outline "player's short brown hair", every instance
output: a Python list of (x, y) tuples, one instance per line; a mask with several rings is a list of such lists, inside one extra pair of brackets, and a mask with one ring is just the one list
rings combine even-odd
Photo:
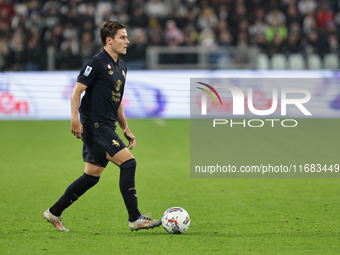
[(122, 23), (114, 21), (107, 21), (103, 23), (100, 30), (100, 34), (102, 43), (105, 47), (106, 43), (106, 38), (109, 37), (114, 38), (116, 34), (119, 29), (126, 29), (126, 25), (122, 24)]

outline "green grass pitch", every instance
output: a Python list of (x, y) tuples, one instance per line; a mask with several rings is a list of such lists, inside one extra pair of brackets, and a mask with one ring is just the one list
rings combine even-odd
[[(132, 151), (137, 160), (136, 186), (139, 200), (139, 207), (142, 212), (151, 212), (155, 218), (160, 218), (167, 207), (180, 206), (186, 209), (191, 217), (191, 225), (188, 231), (182, 235), (170, 235), (162, 227), (146, 231), (131, 232), (128, 228), (127, 215), (118, 187), (119, 169), (112, 164), (105, 170), (99, 183), (63, 213), (63, 219), (70, 232), (66, 233), (56, 232), (52, 225), (43, 220), (43, 212), (57, 200), (71, 182), (82, 174), (84, 166), (81, 155), (82, 142), (74, 138), (70, 132), (70, 123), (66, 121), (1, 121), (0, 126), (0, 254), (340, 254), (339, 196), (340, 192), (340, 179), (191, 179), (189, 170), (190, 162), (190, 120), (129, 120), (129, 125), (137, 140), (137, 147)], [(339, 120), (325, 120), (327, 125), (336, 126), (339, 132)], [(339, 136), (324, 136), (328, 139), (339, 140)], [(319, 122), (310, 120), (316, 130)], [(333, 149), (339, 151), (339, 146)], [(324, 134), (320, 131), (320, 138)]]

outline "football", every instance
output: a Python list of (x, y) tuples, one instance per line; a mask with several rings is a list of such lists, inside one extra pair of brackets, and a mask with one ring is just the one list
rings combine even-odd
[(190, 224), (190, 217), (186, 210), (180, 207), (171, 207), (164, 212), (162, 219), (162, 224), (165, 230), (170, 233), (173, 234), (181, 234), (183, 233), (189, 228)]

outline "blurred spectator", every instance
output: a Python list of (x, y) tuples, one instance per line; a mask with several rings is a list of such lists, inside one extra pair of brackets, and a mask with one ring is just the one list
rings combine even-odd
[[(232, 29), (237, 28), (240, 22), (247, 19), (247, 10), (245, 6), (245, 5), (240, 4), (236, 6), (234, 10), (231, 11), (229, 17), (228, 15), (228, 19), (229, 27)], [(231, 31), (233, 34), (238, 32), (234, 30), (235, 31)]]
[(295, 5), (289, 5), (287, 9), (286, 18), (287, 16), (287, 22), (286, 24), (288, 28), (292, 25), (290, 24), (296, 23), (301, 24), (302, 21), (300, 16)]
[(130, 1), (129, 10), (129, 14), (133, 13), (133, 11), (137, 8), (142, 8), (143, 10), (144, 6), (144, 2), (146, 1), (142, 0), (132, 0)]
[(143, 28), (147, 26), (148, 24), (148, 17), (144, 14), (143, 9), (142, 7), (136, 7), (138, 8), (134, 8), (133, 11), (132, 16), (131, 16), (129, 21), (129, 25), (134, 28)]
[(78, 0), (70, 0), (65, 2), (67, 3), (63, 5), (62, 6), (60, 9), (60, 13), (61, 15), (65, 15), (70, 11), (68, 10), (72, 10), (75, 15), (79, 15)]
[(45, 37), (44, 40), (46, 44), (46, 46), (51, 46), (56, 50), (54, 51), (59, 51), (60, 49), (60, 47), (64, 39), (63, 34), (63, 27), (59, 24), (54, 27), (50, 29), (45, 33)]
[(219, 31), (223, 29), (229, 29), (227, 22), (223, 20), (219, 20), (218, 23), (217, 27), (217, 31)]
[(277, 21), (281, 24), (286, 24), (286, 18), (285, 14), (278, 9), (274, 8), (265, 16), (265, 19), (266, 23), (271, 24), (275, 21), (273, 20), (279, 20)]
[(5, 37), (1, 37), (0, 35), (0, 71), (10, 70), (9, 69), (9, 60), (10, 54), (9, 50), (7, 46), (7, 41)]
[(51, 8), (56, 8), (54, 9), (60, 10), (62, 6), (62, 3), (60, 1), (56, 0), (47, 0), (43, 5), (41, 10), (43, 15), (46, 16), (48, 16), (49, 13)]
[(199, 37), (199, 42), (201, 46), (208, 48), (212, 48), (216, 46), (215, 35), (214, 31), (213, 30), (209, 28), (206, 28), (200, 32)]
[(219, 20), (222, 21), (227, 21), (227, 19), (229, 15), (229, 8), (227, 4), (220, 4), (217, 9), (217, 15)]
[(218, 35), (218, 46), (233, 46), (233, 38), (229, 30), (227, 29), (220, 29)]
[(197, 13), (195, 9), (189, 9), (187, 13), (186, 26), (184, 27), (192, 26), (196, 28), (197, 28), (197, 21), (198, 11)]
[(38, 13), (40, 16), (42, 10), (38, 1), (39, 0), (31, 0), (29, 1), (28, 2), (27, 17), (30, 18), (30, 16), (34, 13)]
[[(12, 21), (11, 26), (12, 31), (16, 31), (19, 32), (19, 31), (23, 33), (25, 28), (27, 24), (27, 17), (26, 15), (18, 14), (17, 16), (16, 14)], [(32, 17), (35, 15), (30, 16)]]
[(276, 34), (274, 34), (274, 38), (273, 39), (267, 46), (267, 53), (269, 57), (271, 57), (275, 54), (280, 53), (282, 53), (284, 48), (284, 41), (280, 34), (278, 33)]
[(165, 45), (171, 45), (169, 44), (175, 45), (180, 45), (183, 41), (183, 35), (182, 31), (178, 28), (174, 20), (168, 20), (166, 23), (165, 27), (164, 38)]
[(129, 22), (129, 15), (125, 12), (120, 12), (117, 16), (117, 21), (118, 21), (124, 24), (128, 24)]
[(238, 32), (245, 32), (247, 35), (248, 37), (249, 24), (247, 20), (245, 19), (246, 20), (242, 20), (239, 24), (238, 28)]
[[(74, 10), (70, 8), (62, 18), (62, 23), (64, 27), (67, 24), (71, 24), (75, 26), (77, 26), (77, 17), (78, 17), (74, 11)], [(52, 9), (54, 9), (53, 7)]]
[(294, 32), (290, 33), (289, 33), (288, 37), (283, 46), (282, 53), (286, 54), (287, 56), (290, 54), (298, 54), (296, 53), (303, 54), (304, 52), (304, 48), (302, 47), (300, 37), (298, 33)]
[(8, 57), (10, 69), (12, 71), (21, 71), (25, 70), (25, 59), (24, 50), (25, 48), (23, 35), (19, 32), (15, 32), (12, 36), (11, 40), (9, 42), (9, 59)]
[(257, 35), (262, 34), (266, 34), (267, 28), (268, 30), (268, 25), (264, 23), (262, 19), (256, 19), (254, 23), (253, 24), (249, 26), (248, 32), (252, 41), (252, 42), (256, 41)]
[(79, 46), (78, 42), (71, 37), (67, 38), (65, 38), (65, 39), (62, 43), (60, 47), (61, 51), (61, 52), (65, 52), (69, 50), (73, 56), (78, 56), (79, 54)]
[(145, 13), (151, 18), (166, 18), (169, 13), (169, 6), (164, 2), (160, 0), (147, 0), (144, 6), (145, 10)]
[(340, 11), (339, 11), (335, 14), (334, 21), (335, 23), (338, 28), (340, 27)]
[(43, 18), (37, 13), (33, 13), (30, 18), (25, 24), (27, 29), (29, 29), (33, 27), (35, 27), (39, 30), (38, 31), (40, 35), (44, 30), (45, 24)]
[(102, 15), (102, 23), (106, 21), (115, 20), (117, 20), (117, 16), (115, 15), (114, 14), (112, 10), (113, 9), (108, 9), (104, 11)]
[[(116, 16), (113, 14), (112, 9), (113, 7), (111, 2), (105, 1), (100, 1), (96, 3), (96, 7), (94, 11), (95, 23), (95, 25), (97, 29), (96, 34), (99, 34), (100, 27), (104, 21), (112, 20), (116, 20)], [(101, 40), (96, 35), (95, 40), (99, 43), (101, 43)]]
[(329, 53), (335, 53), (339, 56), (340, 51), (339, 46), (339, 42), (337, 36), (334, 34), (330, 34), (328, 37), (328, 45)]
[(85, 63), (85, 61), (95, 54), (97, 53), (96, 50), (95, 44), (93, 42), (93, 36), (91, 32), (89, 31), (84, 31), (81, 36), (80, 45), (80, 55), (82, 59), (82, 63)]
[(217, 28), (218, 23), (218, 19), (213, 8), (207, 7), (203, 9), (201, 14), (198, 17), (197, 23), (198, 29), (203, 30), (207, 28), (211, 29), (213, 30)]
[(324, 55), (328, 52), (328, 44), (319, 38), (319, 35), (317, 31), (311, 31), (308, 35), (305, 47), (306, 54), (313, 54), (311, 53), (319, 54), (323, 59)]
[(250, 16), (250, 19), (249, 20), (252, 25), (256, 20), (261, 20), (263, 23), (265, 19), (265, 10), (262, 5), (261, 7), (260, 5), (258, 6), (256, 6)]
[(59, 10), (54, 7), (51, 7), (47, 15), (43, 18), (45, 18), (45, 23), (47, 28), (52, 28), (56, 26), (57, 24), (61, 24), (61, 18), (59, 12)]
[(330, 21), (331, 22), (328, 22), (326, 26), (324, 31), (321, 31), (325, 34), (326, 38), (328, 35), (333, 35), (333, 34), (337, 36), (340, 31), (339, 32), (334, 22)]
[(0, 0), (0, 20), (5, 23), (8, 27), (10, 27), (12, 20), (12, 19), (15, 15), (15, 11), (13, 6), (10, 2), (9, 0)]
[(321, 7), (319, 11), (317, 12), (316, 17), (318, 28), (318, 29), (322, 30), (326, 28), (327, 24), (331, 22), (334, 22), (334, 14), (332, 10), (330, 10), (329, 5), (327, 2), (324, 2)]
[(247, 48), (249, 46), (249, 42), (247, 33), (245, 32), (240, 31), (238, 34), (236, 44), (237, 47), (242, 48)]
[(163, 44), (163, 30), (157, 19), (151, 19), (149, 23), (150, 23), (149, 28), (149, 34), (148, 32), (149, 38), (149, 45), (159, 46)]
[(298, 9), (301, 15), (307, 15), (310, 11), (314, 12), (316, 10), (317, 6), (317, 2), (313, 0), (300, 0), (298, 4)]
[(190, 26), (186, 26), (186, 28), (184, 30), (183, 46), (193, 46), (197, 45), (198, 38), (198, 34), (195, 27), (192, 25), (188, 25)]
[(131, 69), (145, 69), (146, 67), (145, 59), (146, 55), (147, 43), (147, 35), (143, 29), (141, 28), (136, 28), (131, 31), (131, 41), (129, 45), (129, 47), (127, 51), (127, 55), (125, 56), (126, 62), (130, 70)]
[(75, 24), (71, 22), (67, 22), (64, 26), (63, 33), (63, 37), (67, 39), (70, 38), (76, 42), (78, 42), (78, 36), (79, 38), (78, 30), (76, 26), (73, 25)]
[(84, 4), (84, 9), (82, 13), (78, 16), (77, 17), (77, 23), (80, 35), (81, 34), (82, 34), (86, 31), (91, 33), (93, 37), (95, 29), (95, 24), (94, 7), (90, 4), (86, 4), (85, 6)]
[(3, 21), (0, 20), (0, 37), (6, 39), (4, 40), (8, 40), (9, 39), (11, 35), (11, 31), (9, 26)]
[(282, 24), (278, 18), (279, 17), (274, 17), (272, 21), (271, 26), (269, 26), (266, 32), (266, 38), (268, 42), (272, 42), (274, 39), (275, 35), (279, 35), (279, 37), (281, 40), (285, 40), (287, 37), (287, 30), (286, 26)]
[(311, 31), (315, 31), (317, 28), (317, 23), (316, 19), (314, 15), (314, 11), (313, 10), (309, 10), (311, 11), (308, 11), (306, 16), (305, 17), (303, 21), (303, 31), (305, 35), (308, 35)]
[(63, 42), (60, 48), (61, 50), (59, 57), (58, 55), (57, 64), (57, 68), (63, 70), (75, 70), (81, 68), (82, 64), (82, 60), (79, 54), (79, 47), (78, 43), (71, 38), (69, 38)]
[(24, 54), (26, 60), (25, 63), (25, 70), (30, 71), (37, 71), (42, 70), (42, 64), (44, 61), (44, 57), (45, 53), (43, 48), (42, 46), (41, 48), (39, 35), (34, 35), (36, 36), (31, 37), (25, 49)]
[(291, 23), (290, 27), (288, 29), (288, 33), (295, 33), (300, 34), (301, 32), (301, 27), (299, 23), (297, 22), (293, 22), (295, 23)]
[(261, 54), (262, 53), (268, 54), (267, 50), (268, 51), (267, 43), (266, 39), (265, 34), (257, 34), (255, 38), (255, 44), (259, 50)]
[(176, 22), (177, 23), (182, 23), (183, 17), (184, 19), (187, 15), (187, 11), (188, 12), (187, 6), (182, 3), (182, 0), (165, 0), (166, 3), (169, 8), (169, 17), (170, 19), (174, 19)]
[(113, 10), (114, 14), (118, 16), (119, 14), (125, 12), (123, 13), (127, 13), (128, 11), (128, 4), (127, 0), (117, 0), (113, 2)]

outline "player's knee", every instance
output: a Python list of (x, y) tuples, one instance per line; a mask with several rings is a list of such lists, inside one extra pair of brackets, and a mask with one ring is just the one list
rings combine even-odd
[(136, 168), (137, 164), (136, 160), (134, 159), (136, 158), (132, 158), (130, 159), (129, 159), (125, 161), (119, 166), (121, 170), (126, 169)]
[(90, 163), (86, 162), (88, 163), (86, 164), (84, 173), (90, 176), (99, 177), (100, 177), (105, 168), (95, 163)]
[(100, 176), (95, 176), (89, 175), (85, 173), (84, 172), (83, 177), (87, 182), (92, 184), (93, 185), (97, 184), (99, 182), (100, 178)]

